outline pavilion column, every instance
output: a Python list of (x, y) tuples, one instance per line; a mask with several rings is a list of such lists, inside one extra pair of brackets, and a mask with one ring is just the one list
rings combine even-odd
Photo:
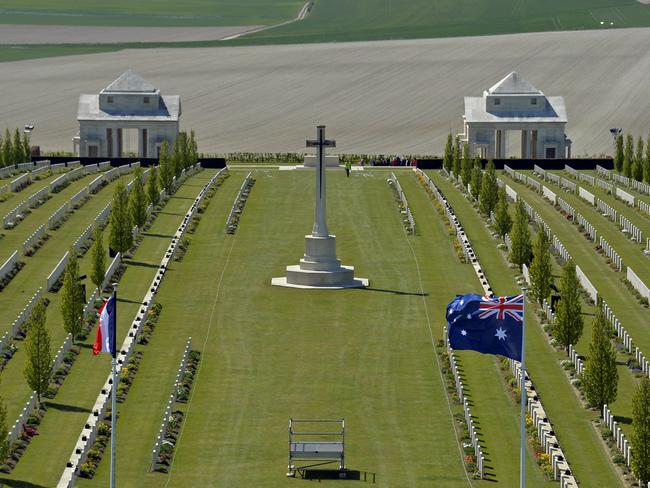
[(526, 160), (529, 156), (528, 145), (528, 131), (527, 129), (523, 129), (522, 131), (521, 129), (521, 158)]
[(499, 159), (503, 157), (502, 155), (503, 153), (503, 134), (502, 130), (496, 128), (495, 133), (495, 159)]
[(531, 158), (533, 159), (537, 159), (537, 152), (538, 154), (537, 147), (537, 137), (538, 135), (537, 130), (531, 130)]

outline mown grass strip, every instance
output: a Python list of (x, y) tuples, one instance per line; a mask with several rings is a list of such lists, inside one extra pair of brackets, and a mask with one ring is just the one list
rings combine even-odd
[[(601, 483), (607, 486), (620, 486), (620, 481), (598, 434), (590, 423), (598, 415), (593, 412), (585, 411), (563, 371), (559, 367), (558, 361), (564, 359), (564, 355), (553, 349), (546, 339), (544, 332), (537, 324), (530, 306), (527, 310), (527, 366), (547, 412), (552, 420), (559, 439), (577, 479), (586, 486), (597, 486)], [(463, 196), (455, 189), (451, 183), (436, 172), (426, 172), (444, 192), (463, 224), (489, 280), (497, 294), (515, 294), (520, 292), (520, 288), (515, 284), (516, 270), (511, 269), (496, 247), (497, 242), (492, 237), (481, 219)]]
[[(39, 428), (40, 435), (36, 437), (9, 478), (45, 486), (55, 486), (65, 466), (75, 442), (110, 368), (110, 358), (106, 354), (96, 358), (92, 357), (90, 349), (95, 337), (91, 334), (87, 340), (82, 343), (82, 351), (53, 402), (48, 402), (48, 412)], [(150, 283), (162, 255), (165, 251), (175, 231), (198, 191), (195, 176), (189, 178), (170, 199), (160, 213), (149, 231), (144, 234), (144, 239), (128, 265), (120, 281), (118, 307), (118, 337), (124, 337), (145, 292)], [(91, 201), (82, 210), (90, 205)]]

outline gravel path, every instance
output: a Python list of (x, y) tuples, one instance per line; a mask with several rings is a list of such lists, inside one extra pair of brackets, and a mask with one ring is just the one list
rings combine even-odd
[(97, 43), (101, 44), (112, 43), (147, 42), (182, 42), (212, 40), (235, 37), (254, 30), (258, 30), (264, 26), (186, 27), (122, 27), (47, 25), (22, 25), (0, 24), (0, 44), (74, 44)]
[(610, 127), (623, 127), (626, 131), (646, 135), (650, 127), (650, 29), (623, 29), (607, 31), (560, 32), (468, 38), (227, 48), (134, 50), (112, 53), (33, 60), (3, 64), (0, 73), (2, 126), (21, 126), (31, 120), (36, 126), (32, 141), (48, 149), (71, 150), (71, 139), (77, 132), (76, 113), (79, 94), (97, 92), (130, 67), (168, 94), (181, 94), (183, 107), (182, 126), (196, 129), (201, 151), (303, 151), (305, 138), (312, 137), (316, 123), (328, 124), (328, 135), (336, 139), (338, 152), (391, 152), (442, 153), (448, 130), (460, 131), (464, 96), (477, 95), (514, 69), (548, 95), (564, 95), (568, 109), (568, 135), (574, 142), (574, 155), (595, 154), (611, 151)]

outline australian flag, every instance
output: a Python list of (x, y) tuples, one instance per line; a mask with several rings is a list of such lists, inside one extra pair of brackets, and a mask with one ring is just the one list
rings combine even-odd
[(520, 361), (522, 350), (522, 331), (524, 316), (524, 302), (523, 295), (490, 298), (475, 294), (458, 295), (447, 306), (448, 334), (450, 346), (457, 350), (473, 350), (481, 353), (500, 355)]

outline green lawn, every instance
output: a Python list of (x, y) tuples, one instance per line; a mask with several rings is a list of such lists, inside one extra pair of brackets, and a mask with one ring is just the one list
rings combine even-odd
[(88, 26), (98, 25), (117, 26), (212, 26), (259, 25), (272, 25), (295, 17), (304, 3), (302, 0), (194, 0), (182, 2), (170, 0), (149, 0), (145, 2), (134, 2), (126, 0), (115, 0), (108, 2), (97, 0), (86, 0), (82, 4), (69, 0), (61, 0), (54, 2), (47, 0), (35, 0), (28, 2), (17, 0), (0, 0), (1, 22), (7, 24), (77, 25)]
[[(553, 425), (563, 450), (577, 479), (585, 486), (619, 486), (620, 482), (596, 431), (591, 424), (591, 420), (597, 417), (596, 413), (586, 411), (580, 403), (558, 361), (566, 356), (554, 350), (547, 341), (544, 331), (537, 324), (530, 307), (527, 308), (527, 332), (526, 336), (527, 366), (539, 395)], [(454, 209), (465, 229), (488, 279), (496, 294), (513, 294), (521, 292), (514, 281), (515, 275), (514, 270), (508, 268), (500, 251), (495, 247), (498, 243), (491, 235), (478, 215), (468, 202), (452, 184), (438, 173), (433, 171), (428, 174), (441, 189)]]
[[(602, 257), (598, 255), (591, 244), (578, 232), (576, 227), (558, 212), (536, 192), (510, 179), (508, 183), (538, 212), (562, 242), (577, 264), (584, 272), (603, 298), (614, 311), (623, 325), (633, 337), (634, 345), (646, 352), (650, 347), (650, 336), (647, 331), (648, 313), (622, 284), (620, 278), (623, 274), (611, 270)], [(612, 410), (619, 416), (631, 419), (631, 398), (637, 381), (619, 356), (619, 392), (617, 401), (612, 403)], [(577, 345), (579, 353), (584, 355), (588, 353), (588, 336), (581, 339)], [(629, 432), (631, 426), (624, 422), (621, 427)], [(571, 196), (563, 192), (562, 199)], [(593, 225), (594, 220), (584, 214)], [(601, 230), (602, 224), (596, 228)], [(624, 240), (626, 237), (619, 233)]]
[[(214, 197), (182, 263), (174, 266), (158, 297), (164, 308), (151, 343), (142, 347), (144, 359), (126, 403), (121, 407), (118, 437), (124, 447), (118, 457), (118, 480), (130, 486), (290, 486), (298, 482), (286, 479), (286, 425), (289, 417), (345, 417), (347, 430), (346, 449), (349, 468), (376, 473), (379, 486), (420, 486), (431, 483), (467, 487), (436, 360), (431, 350), (431, 334), (424, 307), (429, 311), (433, 336), (439, 338), (444, 320), (444, 307), (455, 292), (480, 289), (471, 268), (456, 261), (444, 223), (410, 172), (401, 177), (422, 232), (411, 239), (422, 273), (422, 285), (390, 191), (381, 172), (356, 174), (348, 181), (341, 172), (329, 172), (330, 229), (339, 235), (339, 255), (345, 263), (355, 264), (358, 275), (371, 278), (371, 289), (328, 292), (313, 292), (270, 287), (270, 280), (302, 255), (303, 235), (310, 230), (312, 197), (311, 173), (260, 170), (235, 238), (224, 235), (223, 226), (231, 203), (245, 173), (236, 171)], [(461, 361), (488, 454), (491, 480), (513, 487), (518, 477), (518, 438), (517, 405), (508, 397), (492, 357), (463, 354)], [(148, 473), (150, 452), (185, 340), (189, 334), (202, 354), (201, 371), (195, 383), (192, 403), (184, 408), (187, 414), (171, 475)], [(108, 477), (108, 463), (103, 461), (95, 479), (78, 485), (104, 485)], [(542, 486), (541, 474), (532, 467), (528, 474), (529, 486)], [(473, 482), (477, 486), (488, 486), (490, 482)], [(179, 284), (193, 282), (191, 289)], [(419, 296), (421, 285), (426, 296)]]
[[(73, 367), (54, 400), (47, 403), (48, 411), (39, 427), (39, 436), (34, 438), (15, 469), (6, 478), (8, 484), (29, 483), (41, 486), (56, 486), (86, 419), (110, 370), (110, 358), (105, 355), (93, 357), (90, 350), (95, 337), (91, 333)], [(134, 255), (120, 281), (118, 304), (118, 330), (119, 344), (129, 328), (142, 299), (155, 273), (161, 258), (168, 246), (171, 238), (206, 178), (207, 172), (189, 178), (168, 202), (159, 214)], [(56, 314), (57, 310), (50, 306), (47, 314)], [(6, 479), (2, 476), (0, 482)]]
[[(0, 61), (117, 50), (126, 48), (226, 46), (428, 38), (506, 34), (512, 33), (650, 26), (650, 5), (644, 5), (636, 0), (549, 0), (542, 2), (531, 0), (479, 0), (459, 2), (450, 0), (315, 0), (311, 13), (303, 20), (249, 35), (230, 41), (212, 41), (152, 44), (72, 45), (51, 46), (43, 45), (5, 47), (0, 54)], [(98, 0), (92, 0), (80, 6), (68, 0), (56, 3), (45, 0), (30, 2), (28, 6), (18, 0), (0, 0), (4, 23), (41, 24), (110, 25), (174, 26), (195, 25), (275, 25), (296, 16), (304, 2), (291, 0), (243, 1), (220, 1), (197, 0), (182, 3), (165, 0), (138, 3), (121, 0), (107, 4)]]

